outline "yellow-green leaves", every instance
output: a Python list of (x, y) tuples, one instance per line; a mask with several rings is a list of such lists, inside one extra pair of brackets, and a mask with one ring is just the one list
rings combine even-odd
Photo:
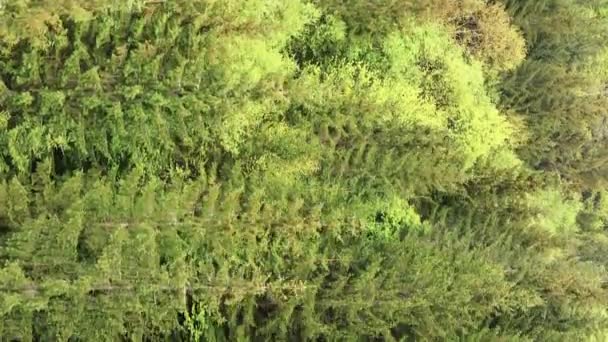
[(529, 195), (528, 200), (528, 206), (534, 211), (536, 215), (532, 221), (531, 224), (544, 231), (549, 235), (568, 235), (576, 232), (580, 229), (577, 224), (577, 216), (582, 208), (581, 204), (577, 198), (569, 199), (565, 198), (558, 190), (554, 190), (548, 189)]
[(420, 98), (435, 105), (435, 115), (420, 115), (420, 123), (431, 118), (441, 121), (450, 132), (447, 136), (463, 145), (464, 168), (469, 168), (476, 159), (487, 154), (493, 148), (503, 145), (509, 138), (512, 130), (489, 97), (485, 88), (483, 71), (478, 63), (465, 61), (462, 51), (449, 43), (449, 39), (445, 32), (437, 27), (420, 25), (403, 34), (393, 33), (385, 44), (385, 50), (391, 63), (391, 76), (399, 80), (406, 79), (418, 87)]
[[(140, 3), (145, 7), (129, 6), (129, 11), (118, 7), (109, 11), (107, 3), (85, 5), (78, 2), (60, 3), (50, 11), (67, 15), (44, 36), (51, 44), (43, 46), (27, 45), (30, 36), (21, 36), (25, 49), (10, 44), (0, 58), (0, 63), (7, 66), (3, 84), (10, 83), (1, 98), (0, 107), (15, 119), (0, 142), (1, 153), (15, 172), (24, 173), (39, 159), (60, 156), (72, 169), (86, 165), (142, 167), (152, 173), (165, 172), (176, 164), (197, 165), (210, 149), (224, 150), (236, 155), (258, 126), (266, 120), (276, 119), (286, 107), (285, 85), (295, 72), (295, 63), (280, 52), (290, 37), (298, 33), (318, 13), (311, 5), (298, 1), (284, 3), (261, 0), (252, 2), (232, 1), (220, 4), (213, 1)], [(88, 19), (88, 13), (98, 13)]]
[[(307, 114), (305, 119), (315, 127), (320, 141), (329, 147), (329, 161), (339, 163), (337, 175), (353, 177), (367, 177), (360, 167), (365, 164), (371, 167), (379, 167), (375, 179), (387, 185), (396, 182), (410, 182), (404, 179), (417, 179), (416, 185), (424, 188), (466, 181), (468, 172), (479, 159), (486, 157), (495, 149), (508, 148), (514, 129), (501, 114), (487, 93), (483, 69), (480, 63), (467, 60), (462, 49), (452, 43), (447, 32), (437, 25), (413, 25), (408, 29), (396, 30), (386, 36), (367, 39), (350, 38), (343, 50), (329, 50), (332, 55), (320, 59), (319, 66), (307, 66), (290, 89), (291, 105)], [(303, 54), (314, 45), (299, 41), (293, 48), (301, 48)], [(411, 184), (402, 188), (411, 189)]]

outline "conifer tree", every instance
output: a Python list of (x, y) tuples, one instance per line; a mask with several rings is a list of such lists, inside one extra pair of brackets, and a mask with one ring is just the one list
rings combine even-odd
[(587, 189), (603, 182), (606, 174), (605, 138), (600, 127), (604, 126), (607, 97), (597, 90), (597, 85), (604, 83), (598, 76), (585, 72), (589, 63), (593, 63), (605, 47), (607, 22), (600, 9), (607, 5), (601, 1), (588, 2), (576, 1), (518, 1), (504, 1), (515, 20), (524, 31), (529, 47), (529, 58), (520, 68), (507, 76), (503, 85), (503, 105), (523, 115), (527, 121), (531, 132), (531, 142), (522, 148), (521, 154), (534, 168), (557, 172), (579, 189)]

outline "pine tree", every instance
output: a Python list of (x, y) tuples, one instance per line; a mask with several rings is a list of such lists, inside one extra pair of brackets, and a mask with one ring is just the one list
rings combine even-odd
[[(529, 59), (514, 72), (507, 76), (503, 85), (503, 105), (523, 115), (531, 129), (531, 142), (523, 147), (521, 155), (535, 168), (557, 172), (577, 187), (586, 189), (604, 181), (606, 162), (604, 153), (605, 137), (598, 128), (603, 126), (607, 98), (600, 93), (595, 96), (586, 96), (590, 89), (596, 89), (601, 80), (585, 71), (586, 67), (605, 47), (606, 17), (596, 10), (607, 6), (601, 1), (587, 3), (572, 1), (505, 1), (510, 12), (514, 15), (516, 23), (522, 27), (529, 45)], [(586, 22), (583, 28), (579, 22)]]

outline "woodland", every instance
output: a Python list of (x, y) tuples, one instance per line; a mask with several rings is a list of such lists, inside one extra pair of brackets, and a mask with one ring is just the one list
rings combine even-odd
[(608, 341), (608, 0), (0, 0), (0, 341), (394, 341)]

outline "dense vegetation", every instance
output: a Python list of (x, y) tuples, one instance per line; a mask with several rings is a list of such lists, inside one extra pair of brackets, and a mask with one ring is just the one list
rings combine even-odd
[(0, 340), (30, 341), (248, 341), (357, 341), (607, 341), (608, 335), (608, 4), (605, 0), (370, 0), (164, 0), (0, 0)]

